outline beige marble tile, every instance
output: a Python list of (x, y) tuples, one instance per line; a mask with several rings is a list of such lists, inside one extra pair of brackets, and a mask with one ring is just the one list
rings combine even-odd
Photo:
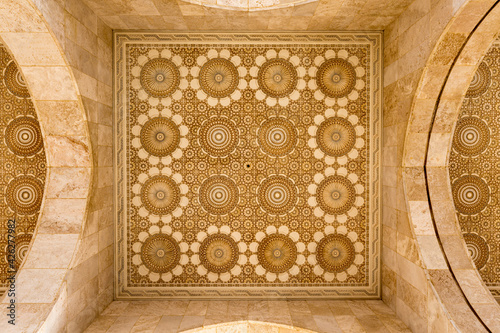
[(38, 232), (43, 233), (50, 233), (54, 234), (58, 233), (75, 234), (80, 232), (82, 222), (87, 203), (87, 199), (46, 199), (40, 219)]
[(106, 332), (116, 320), (119, 317), (115, 316), (103, 316), (101, 315), (96, 318), (93, 322), (85, 331), (85, 333), (106, 333)]
[(162, 317), (157, 326), (154, 332), (157, 333), (174, 333), (178, 332), (179, 327), (182, 320), (182, 316), (162, 316)]
[(80, 103), (76, 101), (34, 101), (37, 108), (37, 114), (45, 135), (81, 136), (86, 135), (87, 133), (87, 126), (84, 118), (82, 115), (83, 110)]
[(68, 68), (64, 67), (29, 67), (21, 66), (21, 69), (29, 87), (32, 98), (39, 100), (76, 100), (77, 96), (74, 84), (70, 74)]
[(78, 234), (38, 234), (35, 238), (32, 246), (24, 264), (23, 268), (68, 268), (72, 258), (71, 255), (75, 250), (79, 236)]
[(132, 333), (150, 333), (154, 332), (155, 329), (161, 319), (161, 316), (145, 315), (143, 315), (138, 318), (133, 327), (130, 331)]
[(203, 326), (205, 318), (205, 316), (184, 316), (180, 324), (179, 329), (180, 332), (190, 329), (192, 329)]
[(186, 316), (205, 316), (207, 311), (208, 305), (208, 301), (190, 301), (185, 313)]
[(0, 34), (1, 38), (8, 44), (10, 50), (15, 56), (17, 64), (23, 66), (64, 66), (65, 63), (60, 51), (54, 39), (50, 33), (41, 33), (4, 33)]
[(116, 320), (112, 325), (107, 331), (107, 333), (113, 333), (130, 332), (135, 324), (139, 318), (138, 316), (121, 316), (116, 319)]
[(60, 167), (90, 167), (90, 162), (89, 149), (86, 137), (51, 136), (47, 136), (45, 139), (46, 144), (46, 148), (45, 148), (48, 160), (51, 166)]
[[(59, 289), (66, 273), (66, 269), (22, 269), (19, 273), (16, 280), (17, 290), (16, 295), (18, 303), (53, 303), (58, 295)], [(4, 298), (3, 303), (7, 300)]]
[(56, 168), (49, 168), (46, 193), (46, 197), (51, 199), (56, 198), (66, 199), (67, 198), (86, 198), (89, 192), (90, 172), (90, 168), (80, 168), (58, 167)]

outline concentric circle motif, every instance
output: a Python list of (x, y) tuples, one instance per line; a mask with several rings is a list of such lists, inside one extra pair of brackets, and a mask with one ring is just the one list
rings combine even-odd
[(327, 213), (332, 215), (345, 214), (353, 206), (355, 199), (355, 190), (353, 185), (347, 178), (340, 176), (328, 176), (319, 185), (317, 191), (317, 200), (320, 207)]
[(458, 121), (454, 135), (453, 142), (453, 147), (461, 154), (469, 156), (474, 156), (480, 154), (488, 147), (490, 140), (490, 131), (487, 124), (482, 120), (476, 117), (464, 117)]
[(355, 257), (355, 249), (353, 244), (349, 238), (344, 235), (338, 234), (331, 234), (320, 240), (318, 244), (316, 251), (317, 260), (319, 264), (325, 271), (335, 273), (341, 272), (346, 270), (353, 264)]
[(221, 157), (226, 156), (232, 152), (236, 147), (238, 143), (238, 131), (233, 122), (227, 118), (221, 117), (213, 117), (204, 122), (201, 127), (199, 135), (200, 135), (200, 144), (205, 151), (212, 156), (217, 157)]
[(279, 117), (275, 117), (267, 120), (262, 123), (258, 131), (258, 142), (263, 151), (269, 155), (278, 157), (287, 155), (294, 149), (297, 144), (298, 138), (297, 130), (292, 122), (284, 118)]
[(352, 65), (348, 61), (338, 58), (327, 60), (320, 66), (316, 75), (318, 85), (320, 89), (326, 96), (336, 98), (347, 96), (354, 88), (356, 81), (356, 73)]
[(463, 235), (469, 254), (474, 262), (477, 269), (483, 268), (486, 264), (489, 258), (489, 248), (485, 239), (477, 234), (473, 233), (464, 233)]
[(19, 234), (21, 235), (16, 235), (15, 248), (15, 260), (16, 266), (18, 269), (21, 265), (28, 251), (30, 242), (32, 238), (32, 234)]
[(267, 236), (260, 242), (257, 250), (257, 254), (259, 262), (267, 271), (274, 273), (282, 273), (288, 271), (295, 263), (297, 259), (297, 248), (293, 241), (285, 235), (279, 234), (273, 234)]
[(21, 98), (29, 98), (30, 96), (26, 83), (21, 73), (13, 60), (7, 66), (5, 70), (4, 77), (5, 84), (8, 90), (14, 95)]
[(483, 210), (487, 205), (489, 201), (490, 193), (488, 186), (484, 180), (477, 176), (469, 175), (465, 175), (456, 180), (452, 185), (452, 190), (455, 206), (459, 213), (467, 215), (477, 214)]
[(180, 74), (178, 69), (172, 61), (162, 58), (158, 58), (148, 61), (142, 68), (140, 75), (140, 81), (142, 86), (151, 96), (160, 98), (169, 96), (178, 88), (180, 81)]
[(207, 237), (200, 246), (200, 260), (204, 267), (208, 270), (215, 273), (224, 273), (229, 271), (236, 265), (239, 255), (237, 244), (230, 236), (223, 234), (214, 234)]
[(356, 133), (354, 128), (348, 120), (340, 117), (331, 117), (321, 123), (316, 133), (318, 146), (326, 154), (332, 156), (344, 156), (352, 150), (356, 141)]
[(471, 98), (478, 97), (486, 92), (486, 91), (490, 85), (491, 81), (491, 72), (488, 66), (485, 62), (482, 62), (475, 73), (471, 83), (466, 93), (466, 98)]
[(24, 156), (29, 156), (33, 155), (41, 150), (43, 146), (43, 140), (39, 124), (37, 120), (31, 117), (25, 117), (19, 117), (14, 119), (7, 125), (5, 133), (5, 141), (10, 150), (17, 155)]
[(7, 205), (15, 212), (22, 215), (31, 215), (35, 214), (39, 211), (43, 195), (43, 183), (34, 177), (23, 175), (12, 179), (7, 186), (6, 193), (6, 197)]
[(297, 72), (291, 63), (283, 59), (271, 59), (263, 64), (258, 73), (258, 79), (259, 87), (268, 95), (275, 98), (279, 98), (287, 96), (296, 88), (298, 80)]
[(236, 206), (239, 200), (239, 192), (236, 183), (228, 177), (220, 175), (215, 175), (205, 180), (200, 187), (199, 197), (201, 205), (210, 213), (217, 215), (223, 215), (232, 211)]
[(144, 243), (141, 249), (141, 255), (142, 261), (147, 268), (156, 273), (165, 273), (170, 271), (177, 266), (180, 260), (180, 248), (174, 238), (165, 234), (156, 234), (149, 237)]
[(271, 214), (284, 214), (293, 209), (297, 202), (297, 189), (294, 183), (288, 178), (282, 175), (274, 175), (265, 179), (260, 185), (258, 189), (258, 199), (262, 208)]
[(141, 130), (140, 136), (141, 144), (147, 152), (152, 155), (162, 157), (170, 154), (178, 147), (180, 140), (180, 132), (178, 126), (170, 119), (163, 117), (159, 117), (151, 119), (145, 123)]
[(170, 213), (179, 205), (180, 199), (180, 191), (179, 187), (174, 180), (169, 177), (162, 175), (158, 175), (147, 180), (142, 187), (141, 196), (142, 202), (147, 210), (154, 214), (161, 215), (165, 215)]
[(239, 77), (238, 70), (232, 62), (223, 58), (216, 58), (210, 60), (202, 66), (199, 76), (199, 80), (202, 90), (210, 96), (218, 98), (223, 98), (228, 96), (234, 92), (238, 85), (239, 81)]

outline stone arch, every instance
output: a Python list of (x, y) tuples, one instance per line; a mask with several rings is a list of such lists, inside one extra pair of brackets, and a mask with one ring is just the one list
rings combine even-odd
[[(30, 248), (23, 263), (16, 275), (16, 326), (9, 325), (5, 319), (0, 322), (0, 332), (30, 332), (38, 330), (44, 323), (57, 316), (50, 314), (61, 309), (58, 305), (65, 300), (61, 294), (67, 273), (79, 246), (87, 210), (92, 168), (92, 159), (90, 151), (90, 139), (86, 116), (75, 79), (56, 38), (31, 0), (19, 0), (0, 2), (0, 38), (11, 53), (26, 81), (41, 127), (47, 159), (47, 177), (43, 201), (37, 225)], [(10, 301), (6, 292), (1, 301), (4, 319), (7, 311), (5, 304)]]
[[(403, 160), (403, 180), (409, 215), (420, 251), (423, 263), (437, 297), (442, 301), (451, 319), (461, 331), (471, 331), (471, 318), (490, 331), (500, 331), (500, 307), (486, 287), (468, 254), (456, 216), (448, 173), (448, 163), (453, 133), (463, 99), (480, 61), (500, 31), (500, 5), (495, 1), (474, 1), (470, 0), (463, 5), (442, 34), (426, 65), (414, 98), (406, 135)], [(458, 285), (463, 295), (451, 295), (443, 285), (443, 276), (447, 276)]]
[(211, 325), (193, 329), (183, 332), (190, 333), (201, 333), (244, 332), (261, 332), (265, 333), (269, 332), (283, 332), (310, 333), (315, 333), (314, 331), (286, 325), (267, 322), (255, 321), (248, 320), (244, 321), (230, 322)]

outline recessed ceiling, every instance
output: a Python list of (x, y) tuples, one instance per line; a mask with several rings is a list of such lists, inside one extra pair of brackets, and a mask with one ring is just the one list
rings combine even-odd
[(381, 37), (379, 33), (351, 34), (166, 34), (116, 33), (117, 74), (116, 78), (117, 220), (117, 296), (124, 297), (379, 297), (379, 181)]

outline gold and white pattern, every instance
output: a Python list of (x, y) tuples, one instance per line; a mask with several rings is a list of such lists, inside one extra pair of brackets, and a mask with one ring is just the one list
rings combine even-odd
[[(380, 81), (381, 61), (380, 36), (376, 34), (317, 34), (299, 37), (293, 34), (167, 34), (116, 33), (116, 169), (117, 239), (116, 296), (121, 299), (166, 297), (181, 298), (287, 297), (292, 298), (325, 297), (378, 297), (379, 290), (380, 156)], [(313, 86), (319, 72), (325, 79), (340, 67), (329, 60), (344, 61), (353, 68), (355, 79), (337, 92), (328, 92), (339, 88), (331, 83)], [(321, 252), (341, 251), (340, 257), (321, 257), (315, 263), (307, 260), (317, 250), (309, 243), (316, 243)], [(138, 76), (148, 61), (164, 59), (176, 65), (174, 70), (164, 60), (160, 69), (155, 62), (144, 70), (151, 80), (142, 82)], [(326, 234), (328, 225), (335, 229), (335, 237), (329, 235), (318, 239), (318, 233)], [(144, 244), (144, 251), (134, 252), (133, 245)]]

